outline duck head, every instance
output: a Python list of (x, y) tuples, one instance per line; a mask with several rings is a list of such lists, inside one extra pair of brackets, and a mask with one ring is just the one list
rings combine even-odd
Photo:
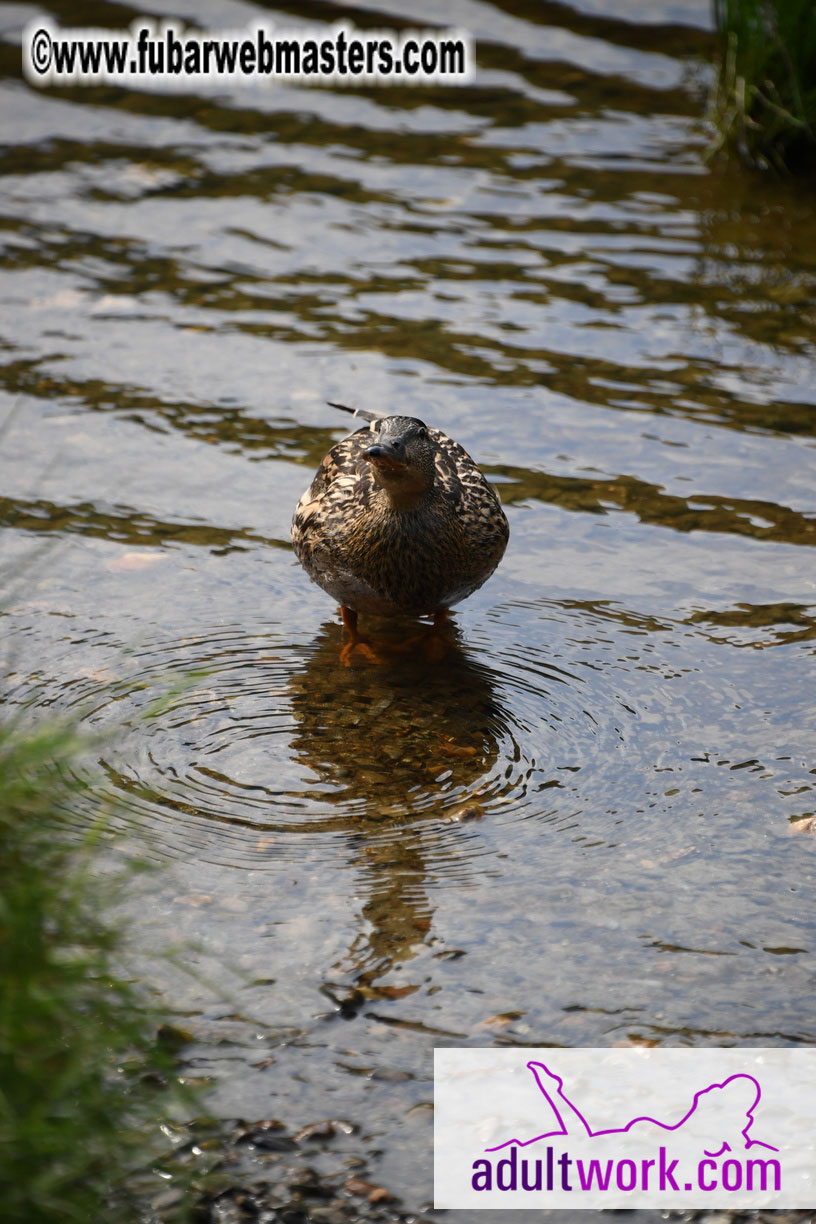
[(376, 440), (364, 450), (363, 455), (370, 466), (376, 483), (384, 490), (395, 507), (404, 508), (417, 504), (430, 492), (434, 482), (434, 444), (424, 423), (416, 418), (393, 416), (378, 420), (371, 427)]

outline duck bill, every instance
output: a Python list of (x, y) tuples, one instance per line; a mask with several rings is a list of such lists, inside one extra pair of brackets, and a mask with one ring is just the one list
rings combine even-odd
[(378, 443), (369, 447), (363, 452), (363, 456), (372, 466), (384, 471), (400, 471), (405, 469), (407, 465), (388, 445)]

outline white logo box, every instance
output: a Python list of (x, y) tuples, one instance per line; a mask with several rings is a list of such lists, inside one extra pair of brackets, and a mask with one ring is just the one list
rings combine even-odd
[(435, 1208), (701, 1209), (816, 1208), (816, 1049), (782, 1048), (471, 1049), (435, 1049)]

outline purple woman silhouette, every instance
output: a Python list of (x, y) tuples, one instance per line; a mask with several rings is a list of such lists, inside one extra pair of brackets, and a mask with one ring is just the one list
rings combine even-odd
[(725, 1152), (757, 1146), (778, 1152), (778, 1148), (748, 1136), (754, 1121), (754, 1111), (761, 1098), (760, 1083), (748, 1073), (738, 1073), (695, 1093), (690, 1107), (676, 1123), (666, 1123), (645, 1115), (636, 1117), (620, 1127), (593, 1130), (586, 1118), (564, 1092), (563, 1079), (541, 1062), (531, 1061), (527, 1065), (532, 1072), (558, 1123), (558, 1128), (544, 1132), (528, 1140), (513, 1138), (486, 1151), (497, 1151), (513, 1145), (525, 1147), (542, 1139), (570, 1135), (592, 1139), (607, 1135), (630, 1133), (636, 1126), (641, 1139), (653, 1132), (657, 1138), (662, 1133), (684, 1130), (684, 1138), (696, 1141), (707, 1156), (717, 1157)]

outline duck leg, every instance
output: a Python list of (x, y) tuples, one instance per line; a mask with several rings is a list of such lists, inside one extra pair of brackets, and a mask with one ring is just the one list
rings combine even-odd
[(382, 662), (382, 659), (360, 635), (357, 628), (358, 616), (357, 611), (342, 604), (340, 608), (342, 620), (348, 635), (348, 639), (341, 648), (340, 660), (343, 665), (350, 666), (352, 653), (357, 650), (372, 662)]
[(388, 648), (390, 653), (395, 654), (412, 652), (418, 648), (425, 659), (430, 662), (438, 662), (445, 656), (449, 643), (449, 637), (446, 631), (448, 620), (448, 609), (440, 608), (435, 612), (432, 625), (424, 625), (420, 633), (409, 636), (397, 643), (391, 643)]
[(356, 650), (372, 663), (384, 663), (391, 656), (410, 652), (419, 646), (424, 657), (431, 662), (438, 662), (445, 656), (449, 644), (446, 628), (448, 621), (448, 609), (442, 608), (435, 612), (432, 625), (425, 626), (421, 632), (406, 638), (397, 643), (382, 644), (379, 648), (373, 646), (358, 633), (358, 612), (342, 604), (339, 610), (349, 639), (341, 647), (340, 660), (343, 665), (351, 666), (352, 656)]
[(449, 612), (448, 608), (440, 608), (435, 612), (432, 626), (429, 629), (424, 644), (425, 657), (432, 662), (439, 662), (447, 652), (449, 641), (446, 632)]
[(343, 623), (348, 633), (350, 640), (349, 644), (353, 646), (359, 640), (357, 629), (358, 615), (357, 611), (341, 604), (340, 610)]

